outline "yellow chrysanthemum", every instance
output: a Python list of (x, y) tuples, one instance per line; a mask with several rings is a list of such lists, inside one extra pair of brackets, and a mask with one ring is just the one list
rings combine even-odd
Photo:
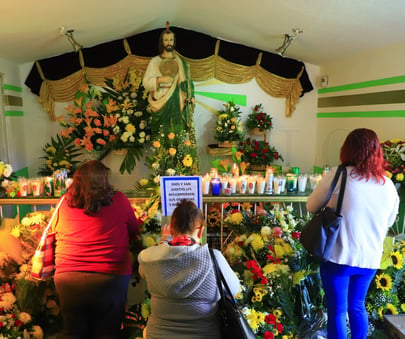
[(403, 303), (400, 305), (401, 313), (405, 313), (405, 303)]
[(376, 276), (376, 279), (375, 277), (377, 287), (385, 291), (390, 291), (392, 287), (392, 278), (387, 274), (383, 273), (381, 274)]
[(385, 314), (398, 314), (398, 311), (394, 304), (388, 303), (386, 306)]
[(237, 258), (235, 259), (241, 258), (244, 252), (242, 248), (239, 245), (235, 244), (230, 244), (226, 249), (226, 255), (230, 257), (230, 258), (232, 262), (232, 258)]
[(136, 129), (134, 125), (130, 123), (127, 125), (126, 124), (125, 130), (129, 132), (130, 133), (135, 133)]
[(276, 271), (277, 271), (277, 264), (272, 263), (268, 263), (270, 264), (265, 265), (262, 270), (264, 275), (268, 275)]
[(184, 166), (187, 167), (191, 167), (193, 163), (193, 160), (190, 154), (188, 154), (184, 157), (183, 161), (182, 161)]
[(254, 251), (256, 252), (264, 247), (264, 243), (263, 239), (260, 235), (256, 235), (252, 240), (251, 243), (250, 243)]
[(401, 253), (397, 251), (393, 251), (395, 252), (391, 252), (391, 259), (394, 267), (398, 269), (402, 269), (403, 265), (403, 258)]
[(386, 176), (390, 179), (391, 179), (393, 174), (389, 171), (386, 171)]
[(242, 221), (243, 220), (243, 216), (241, 212), (235, 212), (237, 213), (232, 213), (229, 217), (228, 221), (232, 223), (233, 224), (239, 225)]

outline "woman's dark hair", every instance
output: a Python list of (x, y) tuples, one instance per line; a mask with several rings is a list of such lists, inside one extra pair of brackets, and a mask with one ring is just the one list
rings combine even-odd
[(173, 49), (175, 48), (176, 44), (176, 36), (174, 32), (169, 29), (166, 29), (162, 31), (159, 38), (159, 51), (161, 55), (164, 49), (163, 38), (163, 36), (166, 34), (173, 34), (174, 41), (173, 45)]
[(384, 176), (386, 172), (384, 168), (385, 162), (379, 140), (375, 132), (372, 130), (363, 128), (352, 130), (346, 138), (340, 150), (340, 159), (343, 165), (350, 166), (354, 166), (354, 171), (361, 179), (364, 178), (368, 181), (372, 175), (379, 181), (385, 182)]
[(189, 200), (184, 199), (179, 202), (172, 215), (172, 226), (175, 230), (181, 234), (191, 234), (195, 229), (196, 225), (196, 221), (199, 221), (201, 225), (204, 225), (204, 218), (202, 212), (195, 204), (195, 203)]
[(101, 162), (97, 160), (92, 160), (83, 164), (75, 171), (72, 184), (68, 188), (66, 194), (66, 199), (69, 206), (74, 208), (85, 209), (84, 213), (88, 215), (94, 214), (100, 210), (102, 206), (107, 206), (112, 204), (112, 198), (115, 192), (109, 183), (108, 178), (110, 169)]

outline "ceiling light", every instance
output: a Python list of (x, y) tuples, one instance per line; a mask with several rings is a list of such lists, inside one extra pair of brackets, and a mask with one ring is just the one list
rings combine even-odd
[(282, 56), (283, 56), (285, 52), (292, 42), (294, 40), (301, 34), (304, 32), (301, 29), (297, 28), (293, 28), (292, 31), (294, 33), (290, 34), (285, 34), (283, 44), (275, 50), (275, 52)]
[(59, 29), (60, 34), (62, 34), (66, 36), (68, 40), (71, 44), (75, 52), (81, 51), (80, 50), (84, 47), (79, 43), (77, 42), (73, 36), (74, 31), (73, 29), (65, 30), (65, 27), (61, 26)]

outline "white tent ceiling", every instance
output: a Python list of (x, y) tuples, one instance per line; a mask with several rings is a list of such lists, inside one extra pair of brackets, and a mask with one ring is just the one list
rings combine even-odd
[(273, 52), (282, 44), (285, 34), (292, 34), (292, 29), (299, 28), (304, 32), (290, 44), (284, 56), (317, 65), (322, 65), (346, 57), (399, 43), (405, 43), (405, 0), (254, 0), (246, 1), (224, 0), (117, 0), (113, 1), (99, 0), (72, 0), (66, 1), (44, 0), (4, 0), (1, 5), (0, 36), (0, 58), (19, 63), (24, 63), (54, 56), (72, 51), (72, 47), (65, 36), (58, 31), (62, 25), (66, 29), (74, 29), (74, 36), (84, 47), (88, 47), (133, 35), (156, 28), (164, 28), (166, 21), (175, 26), (196, 31), (218, 38), (266, 51)]

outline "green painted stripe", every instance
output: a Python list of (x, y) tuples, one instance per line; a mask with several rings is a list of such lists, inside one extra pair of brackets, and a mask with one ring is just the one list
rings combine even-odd
[(14, 111), (6, 110), (5, 112), (5, 116), (24, 116), (24, 112), (22, 111)]
[(7, 84), (4, 84), (3, 87), (4, 90), (8, 90), (16, 92), (22, 92), (22, 88), (21, 87)]
[(393, 110), (391, 111), (374, 111), (360, 112), (362, 111), (356, 112), (337, 112), (321, 113), (317, 113), (317, 118), (355, 118), (359, 117), (364, 118), (386, 118), (405, 117), (405, 110)]
[(356, 83), (344, 85), (331, 87), (320, 89), (318, 90), (318, 94), (328, 93), (342, 91), (364, 88), (379, 86), (395, 84), (400, 83), (405, 83), (405, 75), (401, 76), (387, 78), (375, 80), (367, 81)]
[(226, 102), (232, 101), (237, 105), (243, 106), (246, 107), (247, 105), (247, 97), (246, 95), (232, 94), (225, 93), (207, 92), (199, 92), (195, 91), (195, 94), (215, 99)]
[(405, 103), (405, 90), (397, 90), (391, 91), (369, 93), (350, 95), (338, 96), (319, 98), (318, 101), (318, 107), (333, 107), (346, 106), (369, 105), (386, 104)]

